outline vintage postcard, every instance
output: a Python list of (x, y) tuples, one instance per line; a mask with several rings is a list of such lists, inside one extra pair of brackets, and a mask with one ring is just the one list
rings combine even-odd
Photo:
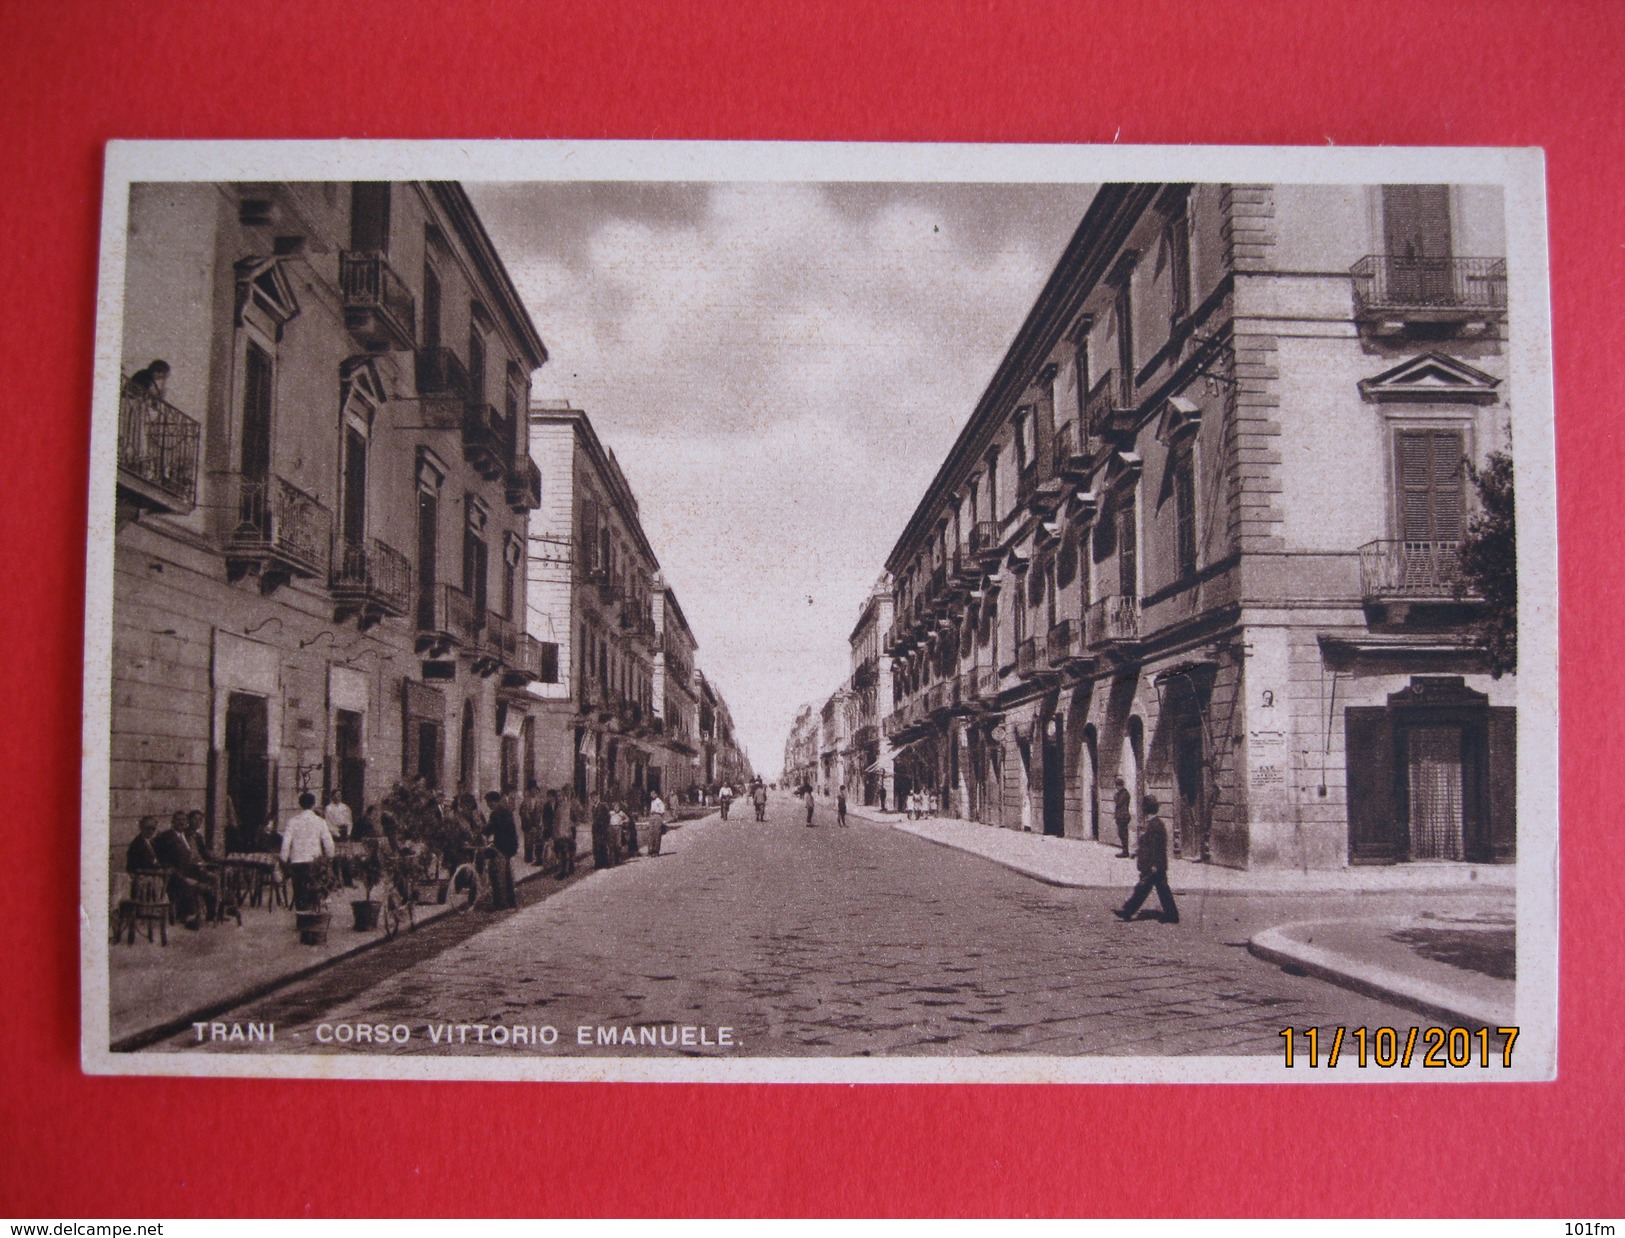
[(1557, 552), (1543, 162), (1539, 151), (614, 143), (128, 142), (107, 150), (90, 474), (82, 851), (83, 1065), (91, 1073), (608, 1081), (1491, 1083), (1553, 1079), (1557, 1068)]

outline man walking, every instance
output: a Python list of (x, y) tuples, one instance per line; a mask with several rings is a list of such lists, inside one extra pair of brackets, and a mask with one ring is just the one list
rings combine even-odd
[(1123, 921), (1132, 920), (1151, 891), (1156, 889), (1163, 923), (1175, 924), (1179, 922), (1178, 910), (1167, 880), (1167, 828), (1158, 815), (1159, 803), (1153, 796), (1147, 796), (1142, 803), (1148, 819), (1140, 837), (1137, 862), (1140, 879), (1126, 903), (1114, 912)]
[(512, 860), (519, 850), (519, 837), (514, 815), (498, 791), (492, 790), (484, 796), (488, 807), (487, 832), (497, 853), (491, 862), (492, 910), (513, 909), (517, 907), (512, 866)]
[(839, 827), (847, 827), (847, 798), (844, 786), (838, 789), (837, 798), (837, 821)]
[(814, 813), (815, 801), (813, 788), (809, 782), (803, 782), (796, 793), (804, 798), (806, 813), (806, 824), (809, 828), (814, 826)]
[(765, 813), (767, 802), (767, 791), (764, 783), (758, 778), (752, 792), (752, 797), (755, 814), (755, 821), (760, 822), (765, 822)]
[(1123, 778), (1119, 777), (1115, 780), (1114, 803), (1114, 818), (1120, 842), (1119, 858), (1130, 856), (1129, 843), (1129, 831), (1131, 820), (1131, 810), (1132, 798)]

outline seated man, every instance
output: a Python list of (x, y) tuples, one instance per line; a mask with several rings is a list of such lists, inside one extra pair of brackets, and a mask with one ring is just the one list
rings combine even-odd
[(125, 871), (131, 874), (155, 872), (162, 867), (153, 843), (158, 831), (156, 816), (147, 815), (140, 818), (137, 837), (127, 847)]
[(195, 930), (201, 926), (201, 914), (213, 915), (218, 904), (214, 877), (204, 868), (189, 839), (187, 831), (187, 813), (178, 809), (173, 815), (170, 828), (156, 836), (153, 845), (160, 864), (170, 872), (169, 893), (178, 918), (185, 927)]

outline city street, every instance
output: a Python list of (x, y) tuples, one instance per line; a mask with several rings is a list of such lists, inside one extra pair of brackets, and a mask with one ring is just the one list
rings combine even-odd
[[(547, 877), (522, 886), (519, 912), (483, 916), (485, 928), (470, 935), (467, 919), (435, 925), (217, 1018), (221, 1026), (276, 1023), (274, 1043), (213, 1042), (189, 1031), (158, 1047), (178, 1051), (513, 1053), (514, 1028), (557, 1028), (558, 1042), (533, 1052), (609, 1055), (839, 1056), (1010, 1053), (1131, 1055), (1280, 1053), (1282, 1027), (1410, 1025), (1418, 1019), (1404, 1010), (1265, 964), (1246, 953), (1246, 937), (1259, 928), (1357, 899), (1222, 895), (1188, 896), (1178, 926), (1147, 919), (1123, 925), (1110, 914), (1122, 892), (1054, 888), (967, 855), (858, 819), (842, 830), (822, 805), (809, 829), (800, 802), (775, 795), (764, 826), (741, 804), (727, 823), (710, 817), (669, 833), (664, 854), (559, 886)], [(387, 1045), (326, 1042), (361, 1024), (409, 1028)], [(642, 1044), (577, 1043), (578, 1029), (652, 1028)], [(698, 1028), (684, 1046), (677, 1028)]]

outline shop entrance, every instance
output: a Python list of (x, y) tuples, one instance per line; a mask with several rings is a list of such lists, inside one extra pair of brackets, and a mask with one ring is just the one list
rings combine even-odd
[(268, 710), (266, 697), (234, 692), (228, 695), (225, 722), (225, 778), (228, 816), (226, 844), (228, 851), (250, 851), (259, 849), (273, 809), (272, 796), (273, 779), (268, 751)]

